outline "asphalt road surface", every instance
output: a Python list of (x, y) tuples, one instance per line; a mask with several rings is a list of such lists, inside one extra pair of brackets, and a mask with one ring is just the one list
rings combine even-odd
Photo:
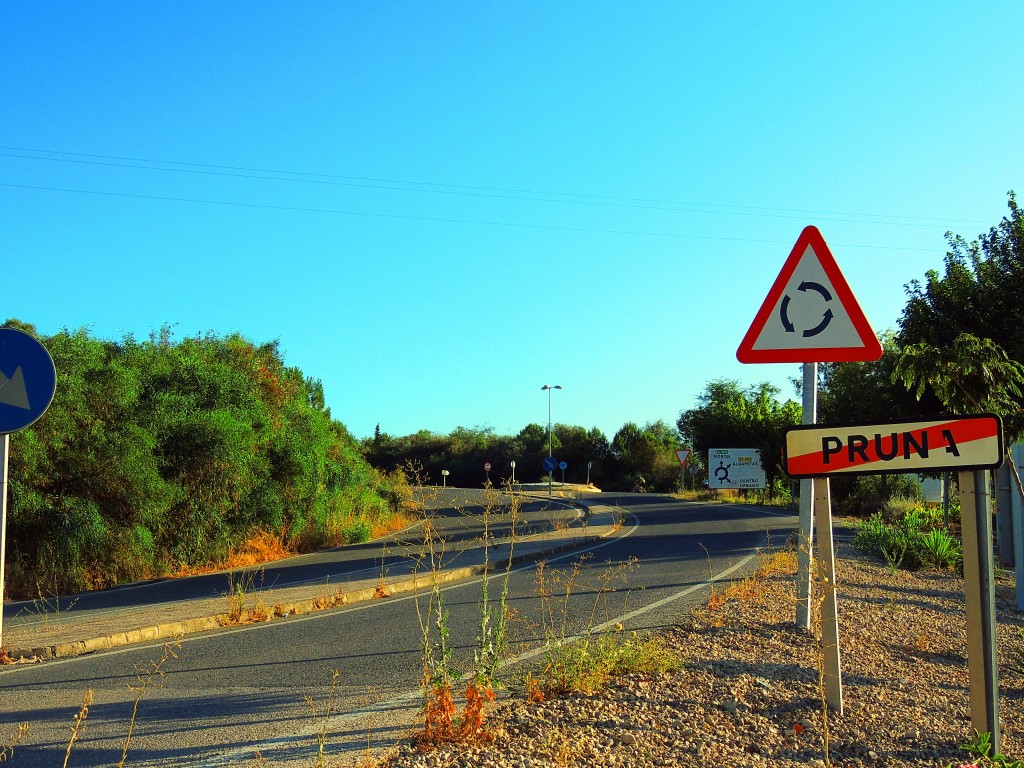
[[(187, 636), (158, 676), (151, 676), (135, 722), (127, 764), (203, 766), (223, 765), (222, 756), (239, 760), (293, 739), (309, 739), (319, 726), (306, 699), (311, 696), (323, 715), (332, 669), (340, 672), (331, 708), (339, 715), (381, 708), (380, 703), (416, 702), (421, 670), (421, 632), (415, 596), (402, 596), (259, 624)], [(664, 628), (682, 620), (705, 591), (709, 572), (735, 577), (756, 566), (755, 550), (768, 544), (780, 544), (797, 523), (794, 514), (746, 505), (689, 503), (649, 494), (602, 494), (597, 501), (623, 509), (626, 523), (617, 535), (591, 549), (550, 558), (544, 571), (561, 634), (619, 621), (628, 629)], [(160, 643), (0, 670), (0, 705), (4, 714), (1, 733), (13, 731), (17, 723), (30, 722), (31, 733), (15, 754), (16, 766), (62, 766), (75, 715), (87, 689), (95, 693), (86, 728), (71, 755), (71, 766), (109, 766), (120, 762), (140, 672), (162, 657)], [(509, 577), (509, 603), (514, 612), (510, 655), (530, 665), (544, 641), (540, 615), (546, 604), (538, 594), (536, 565), (516, 568)], [(481, 583), (479, 578), (444, 590), (456, 665), (468, 669), (480, 624)], [(402, 733), (387, 721), (386, 711), (375, 718), (375, 743), (394, 741)], [(456, 526), (475, 525), (463, 515), (450, 515)], [(514, 680), (518, 666), (512, 663), (501, 672)], [(573, 578), (572, 596), (564, 600), (565, 584)], [(492, 600), (501, 583), (491, 578)], [(345, 720), (333, 719), (329, 731)], [(561, 628), (562, 604), (567, 624)]]

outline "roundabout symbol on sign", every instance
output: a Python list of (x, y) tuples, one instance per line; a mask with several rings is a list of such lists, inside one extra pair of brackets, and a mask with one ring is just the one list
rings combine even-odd
[[(795, 333), (795, 326), (789, 317), (789, 307), (792, 299), (788, 292), (783, 298), (780, 307), (780, 318), (786, 333)], [(823, 332), (832, 320), (834, 315), (830, 307), (824, 311), (821, 321), (815, 327), (803, 330), (802, 334), (804, 338), (815, 336)], [(806, 281), (800, 283), (797, 290), (805, 293), (809, 290), (819, 293), (825, 302), (831, 302), (833, 297), (826, 287), (816, 282)]]

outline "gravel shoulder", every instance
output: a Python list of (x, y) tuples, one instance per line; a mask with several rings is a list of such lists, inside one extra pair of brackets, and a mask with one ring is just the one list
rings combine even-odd
[[(952, 573), (896, 571), (841, 542), (837, 544), (837, 574), (845, 714), (823, 718), (817, 661), (820, 649), (812, 634), (795, 629), (794, 583), (791, 572), (762, 577), (734, 589), (725, 604), (696, 609), (687, 624), (672, 629), (665, 635), (685, 663), (679, 671), (655, 675), (631, 674), (616, 678), (599, 694), (566, 696), (529, 704), (518, 694), (489, 713), (492, 743), (448, 746), (421, 754), (405, 743), (380, 764), (389, 768), (598, 766), (645, 768), (652, 766), (943, 766), (968, 760), (958, 746), (972, 734), (969, 713), (963, 580)], [(1024, 760), (1024, 674), (1010, 666), (1013, 651), (1024, 646), (1018, 631), (1024, 627), (1024, 614), (1015, 610), (1013, 574), (997, 576), (997, 597), (1002, 753)]]

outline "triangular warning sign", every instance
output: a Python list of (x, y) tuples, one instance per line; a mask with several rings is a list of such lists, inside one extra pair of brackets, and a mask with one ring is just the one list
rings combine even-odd
[(736, 352), (739, 362), (746, 363), (816, 362), (845, 362), (878, 360), (882, 355), (882, 348), (818, 229), (810, 225), (804, 229)]

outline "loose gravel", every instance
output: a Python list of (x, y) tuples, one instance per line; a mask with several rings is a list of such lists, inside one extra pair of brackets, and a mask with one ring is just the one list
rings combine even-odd
[[(693, 612), (690, 621), (665, 635), (685, 663), (679, 671), (656, 675), (629, 674), (615, 679), (598, 695), (568, 695), (533, 704), (516, 695), (489, 713), (490, 743), (445, 746), (422, 754), (404, 742), (381, 764), (390, 768), (511, 768), (572, 767), (648, 768), (656, 766), (944, 766), (969, 759), (958, 747), (971, 735), (963, 580), (953, 573), (897, 571), (839, 542), (837, 562), (844, 714), (824, 716), (818, 670), (819, 647), (812, 634), (795, 629), (794, 580), (789, 574), (761, 577), (757, 589), (712, 610), (706, 606)], [(997, 599), (1002, 752), (1024, 760), (1024, 675), (1010, 664), (1016, 649), (1024, 650), (1019, 630), (1024, 627), (1024, 614), (1015, 610), (1013, 575), (997, 576)]]

